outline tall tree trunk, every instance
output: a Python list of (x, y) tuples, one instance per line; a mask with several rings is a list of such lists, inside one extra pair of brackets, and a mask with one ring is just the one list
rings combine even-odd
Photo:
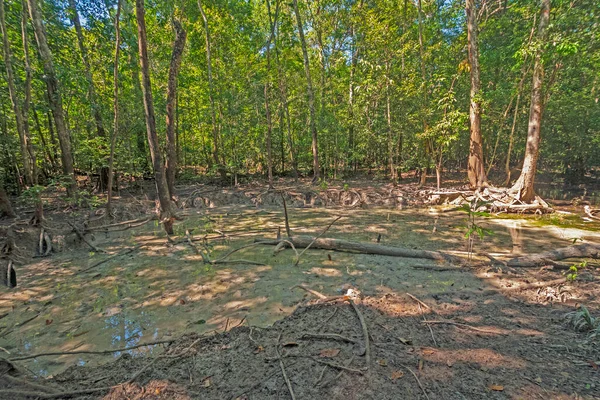
[(32, 88), (32, 72), (29, 54), (29, 41), (27, 33), (27, 23), (28, 19), (27, 10), (27, 6), (24, 0), (22, 0), (21, 27), (21, 33), (24, 56), (25, 78), (24, 86), (25, 96), (22, 109), (23, 121), (23, 127), (24, 137), (27, 139), (26, 144), (28, 155), (31, 161), (33, 177), (33, 184), (38, 184), (38, 175), (37, 160), (31, 139), (29, 120), (29, 112), (32, 102), (31, 90)]
[(20, 142), (21, 156), (26, 181), (27, 185), (33, 185), (35, 180), (34, 177), (33, 168), (29, 154), (30, 139), (28, 133), (25, 132), (23, 116), (15, 86), (15, 79), (13, 70), (12, 59), (5, 20), (4, 5), (4, 0), (0, 0), (0, 27), (2, 35), (4, 61), (7, 77), (7, 81), (12, 108), (15, 116), (18, 134)]
[(550, 12), (550, 0), (541, 0), (541, 11), (537, 35), (538, 41), (534, 64), (531, 101), (526, 148), (525, 155), (521, 172), (520, 177), (511, 189), (511, 192), (516, 193), (518, 198), (524, 202), (532, 202), (535, 198), (534, 183), (537, 170), (537, 164), (539, 153), (539, 146), (541, 137), (540, 133), (543, 109), (543, 97), (542, 88), (544, 69), (542, 57), (547, 34), (547, 29), (549, 24)]
[(396, 168), (394, 162), (394, 144), (392, 127), (391, 114), (390, 86), (390, 69), (389, 60), (386, 60), (386, 119), (388, 134), (388, 163), (390, 178), (394, 183), (397, 179), (396, 172)]
[(157, 134), (150, 76), (145, 20), (144, 0), (136, 0), (136, 15), (138, 31), (138, 44), (142, 77), (142, 86), (148, 142), (152, 160), (155, 178), (155, 182), (161, 210), (161, 218), (165, 231), (169, 234), (173, 234), (173, 213), (167, 184), (165, 175), (165, 171)]
[(483, 158), (483, 141), (481, 131), (481, 104), (480, 73), (477, 38), (478, 34), (477, 12), (475, 0), (466, 0), (466, 9), (468, 40), (468, 55), (470, 67), (471, 86), (470, 93), (470, 107), (469, 111), (470, 123), (470, 146), (467, 171), (469, 182), (471, 187), (476, 188), (483, 187), (487, 182)]
[(27, 0), (30, 15), (33, 25), (39, 53), (42, 61), (49, 98), (50, 106), (54, 119), (56, 125), (58, 138), (60, 144), (63, 173), (70, 181), (67, 187), (67, 195), (71, 197), (76, 195), (76, 185), (71, 148), (71, 142), (64, 118), (64, 113), (61, 94), (59, 88), (59, 84), (56, 75), (52, 55), (47, 42), (46, 34), (39, 9), (38, 10), (37, 0)]
[(320, 176), (320, 171), (318, 149), (315, 102), (314, 93), (310, 69), (309, 59), (302, 21), (298, 5), (298, 0), (293, 0), (293, 4), (302, 50), (304, 62), (304, 67), (307, 84), (307, 92), (309, 104), (310, 124), (312, 139), (313, 167), (313, 182), (317, 182)]
[[(423, 96), (424, 97), (422, 112), (423, 113), (422, 120), (424, 134), (428, 129), (427, 117), (426, 115), (428, 111), (428, 90), (424, 51), (423, 28), (422, 4), (421, 0), (417, 0), (418, 12), (418, 31), (419, 53), (421, 72)], [(419, 185), (425, 185), (431, 156), (430, 147), (431, 147), (429, 139), (425, 139), (424, 148), (426, 160), (426, 166), (421, 171), (421, 177), (420, 175)]]
[(120, 36), (120, 24), (121, 0), (118, 0), (114, 25), (115, 27), (115, 47), (113, 67), (113, 108), (114, 116), (112, 137), (111, 135), (110, 152), (108, 166), (108, 172), (107, 215), (110, 216), (112, 212), (112, 194), (114, 174), (114, 157), (116, 141), (119, 125), (119, 105), (118, 98), (119, 94), (118, 85), (118, 64), (119, 58), (121, 37)]
[(177, 78), (186, 41), (187, 34), (178, 20), (173, 20), (173, 25), (175, 32), (175, 37), (169, 69), (167, 93), (166, 114), (166, 139), (167, 145), (166, 174), (167, 182), (171, 199), (175, 193), (175, 180), (178, 162), (177, 157), (177, 146), (175, 132), (175, 125), (177, 90)]
[[(104, 138), (106, 135), (101, 113), (101, 109), (97, 98), (87, 51), (85, 44), (83, 33), (77, 9), (75, 0), (69, 0), (69, 5), (71, 16), (71, 20), (75, 28), (80, 54), (84, 68), (84, 72), (88, 85), (88, 100), (90, 103), (92, 113), (96, 126), (97, 133), (100, 138)], [(99, 171), (99, 183), (98, 188), (100, 192), (104, 192), (108, 184), (108, 167), (102, 166)]]
[(219, 129), (216, 116), (216, 108), (214, 96), (214, 85), (212, 73), (211, 52), (211, 45), (210, 30), (207, 17), (204, 11), (201, 0), (198, 0), (198, 6), (203, 20), (205, 31), (206, 56), (207, 62), (207, 71), (209, 87), (209, 98), (211, 106), (211, 116), (213, 139), (213, 160), (223, 180), (226, 180), (226, 172), (224, 166), (220, 161), (219, 150), (220, 140)]
[(273, 188), (273, 168), (272, 145), (272, 119), (269, 99), (269, 95), (271, 83), (270, 78), (270, 48), (275, 32), (275, 28), (279, 10), (279, 1), (277, 1), (274, 18), (272, 18), (271, 13), (270, 1), (266, 0), (267, 11), (268, 15), (270, 32), (266, 45), (266, 74), (267, 74), (264, 85), (265, 118), (266, 116), (267, 127), (265, 140), (267, 151), (268, 187)]

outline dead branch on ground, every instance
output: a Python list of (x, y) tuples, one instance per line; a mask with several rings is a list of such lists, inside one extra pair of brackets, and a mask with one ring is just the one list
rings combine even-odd
[(593, 244), (589, 243), (566, 247), (535, 254), (528, 255), (511, 259), (506, 263), (510, 267), (537, 267), (550, 264), (554, 261), (572, 258), (600, 258), (600, 244)]

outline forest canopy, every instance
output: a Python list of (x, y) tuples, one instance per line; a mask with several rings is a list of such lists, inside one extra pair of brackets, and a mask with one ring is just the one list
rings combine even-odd
[[(3, 37), (0, 128), (0, 178), (7, 193), (16, 193), (35, 184), (69, 183), (72, 174), (97, 176), (97, 190), (106, 190), (114, 137), (114, 170), (124, 179), (152, 174), (167, 163), (166, 182), (171, 187), (175, 176), (206, 175), (235, 179), (238, 175), (263, 174), (267, 177), (298, 174), (329, 180), (369, 169), (396, 181), (410, 170), (421, 174), (423, 183), (427, 172), (463, 171), (474, 162), (481, 180), (469, 180), (474, 187), (484, 183), (491, 173), (493, 184), (508, 185), (519, 176), (509, 172), (522, 166), (537, 92), (541, 135), (538, 167), (576, 184), (600, 164), (600, 81), (600, 12), (597, 1), (469, 0), (465, 1), (273, 0), (231, 1), (220, 0), (146, 1), (136, 0), (5, 0), (1, 2)], [(150, 153), (148, 118), (155, 120), (156, 152)], [(146, 48), (148, 77), (140, 60), (142, 39)], [(140, 36), (140, 17), (145, 23), (144, 39)], [(150, 98), (154, 117), (147, 115)], [(544, 28), (545, 6), (549, 17)]]

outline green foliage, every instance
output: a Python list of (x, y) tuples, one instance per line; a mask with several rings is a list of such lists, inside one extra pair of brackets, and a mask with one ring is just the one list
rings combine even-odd
[(571, 265), (568, 272), (563, 273), (568, 281), (575, 281), (577, 278), (579, 270), (583, 269), (587, 267), (587, 261), (583, 261), (577, 264)]
[(490, 217), (489, 213), (485, 211), (481, 211), (482, 207), (490, 202), (474, 199), (470, 204), (465, 203), (460, 206), (460, 210), (467, 213), (467, 223), (465, 227), (466, 231), (464, 237), (467, 239), (469, 259), (473, 251), (474, 243), (474, 233), (481, 241), (487, 236), (494, 234), (492, 230), (485, 228), (478, 224), (477, 217)]
[(596, 339), (594, 338), (600, 337), (600, 318), (594, 317), (590, 314), (589, 310), (582, 304), (577, 310), (567, 313), (565, 317), (567, 321), (568, 325), (578, 332), (588, 332), (591, 339)]

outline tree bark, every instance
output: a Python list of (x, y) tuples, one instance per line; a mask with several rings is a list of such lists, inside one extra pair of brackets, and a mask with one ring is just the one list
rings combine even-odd
[[(373, 254), (399, 257), (416, 258), (423, 258), (441, 261), (460, 262), (464, 260), (457, 257), (441, 252), (395, 247), (369, 243), (354, 242), (340, 239), (326, 238), (315, 238), (308, 236), (293, 236), (284, 239), (291, 242), (296, 248), (305, 248), (310, 245), (312, 249), (317, 249), (332, 250), (346, 252), (356, 252), (366, 254)], [(270, 245), (276, 245), (280, 243), (280, 240), (259, 239), (256, 241)]]
[(115, 46), (113, 72), (113, 109), (114, 115), (113, 126), (113, 130), (111, 138), (110, 151), (108, 166), (108, 172), (107, 215), (110, 216), (112, 212), (112, 195), (114, 172), (114, 156), (116, 143), (116, 139), (118, 134), (119, 122), (119, 105), (118, 98), (119, 94), (118, 85), (118, 64), (119, 58), (121, 37), (120, 36), (120, 24), (121, 0), (118, 0), (114, 25), (115, 27)]
[(272, 120), (269, 97), (271, 83), (270, 78), (270, 48), (275, 32), (275, 25), (277, 20), (279, 8), (279, 2), (277, 2), (274, 19), (271, 16), (270, 0), (266, 0), (267, 11), (269, 20), (269, 26), (270, 30), (268, 39), (266, 45), (266, 74), (267, 74), (264, 85), (265, 118), (266, 116), (267, 127), (265, 140), (267, 151), (268, 187), (273, 189), (273, 169), (272, 146)]
[(313, 182), (317, 182), (320, 176), (320, 170), (318, 150), (318, 144), (316, 118), (315, 101), (314, 93), (310, 69), (309, 59), (302, 21), (298, 5), (298, 0), (293, 0), (293, 5), (303, 54), (305, 75), (307, 83), (307, 93), (309, 105), (310, 122), (310, 126), (312, 137), (313, 170)]
[(25, 131), (23, 115), (16, 90), (14, 73), (13, 71), (12, 58), (5, 19), (4, 4), (4, 0), (0, 0), (0, 27), (2, 35), (4, 61), (7, 78), (8, 89), (13, 111), (15, 115), (17, 130), (20, 142), (21, 158), (22, 160), (26, 183), (29, 185), (33, 185), (35, 181), (32, 163), (29, 151), (31, 146), (29, 132)]
[(76, 185), (71, 148), (71, 140), (65, 123), (61, 92), (59, 88), (59, 83), (56, 76), (52, 54), (48, 45), (45, 29), (42, 20), (40, 12), (37, 5), (37, 0), (27, 0), (30, 15), (33, 25), (38, 49), (43, 65), (50, 106), (54, 119), (56, 125), (58, 138), (61, 150), (61, 154), (63, 173), (70, 181), (67, 186), (67, 195), (71, 197), (76, 195)]
[[(428, 108), (428, 88), (425, 61), (425, 56), (423, 35), (423, 31), (422, 27), (423, 23), (422, 8), (422, 4), (421, 0), (417, 0), (418, 12), (418, 31), (419, 53), (421, 72), (423, 96), (424, 100), (423, 102), (422, 113), (423, 133), (427, 132), (428, 128), (427, 116)], [(425, 139), (424, 147), (425, 155), (427, 162), (425, 168), (422, 169), (419, 183), (420, 187), (426, 184), (427, 174), (431, 157), (430, 152), (430, 139)]]
[(175, 180), (178, 162), (177, 157), (177, 147), (175, 131), (176, 104), (177, 94), (177, 78), (186, 41), (187, 34), (178, 20), (173, 20), (173, 25), (175, 32), (175, 37), (169, 69), (168, 80), (166, 110), (166, 139), (167, 145), (166, 176), (171, 199), (175, 193)]
[(219, 148), (219, 129), (216, 116), (216, 108), (214, 96), (214, 85), (212, 73), (211, 50), (211, 45), (210, 30), (207, 17), (204, 11), (201, 0), (198, 0), (198, 6), (203, 20), (205, 31), (206, 56), (207, 62), (207, 72), (209, 87), (209, 98), (211, 106), (211, 116), (213, 139), (213, 160), (217, 168), (222, 179), (226, 180), (226, 170), (220, 161)]
[(600, 244), (581, 244), (557, 249), (535, 254), (514, 258), (508, 261), (507, 265), (511, 267), (537, 267), (549, 264), (552, 264), (552, 262), (570, 258), (600, 258)]
[(534, 183), (537, 170), (537, 164), (539, 153), (539, 148), (541, 137), (540, 133), (543, 109), (543, 96), (542, 89), (544, 69), (542, 57), (547, 34), (547, 29), (549, 24), (550, 12), (550, 0), (541, 0), (541, 11), (537, 35), (538, 41), (534, 64), (531, 101), (525, 157), (523, 163), (523, 167), (519, 178), (510, 191), (516, 193), (518, 198), (524, 202), (532, 202), (535, 198)]
[(477, 37), (478, 33), (477, 12), (475, 0), (466, 0), (467, 31), (468, 33), (468, 55), (470, 67), (471, 86), (470, 93), (470, 107), (469, 111), (470, 125), (470, 145), (467, 174), (471, 188), (479, 188), (483, 186), (487, 183), (487, 179), (484, 166), (483, 155), (483, 141), (481, 131), (481, 90), (479, 61)]
[(152, 160), (155, 178), (155, 182), (161, 210), (161, 219), (164, 228), (168, 235), (173, 233), (173, 213), (167, 184), (165, 175), (165, 171), (157, 134), (150, 76), (145, 19), (144, 0), (136, 0), (136, 14), (138, 33), (138, 44), (140, 59), (140, 65), (142, 76), (142, 87), (148, 142)]

